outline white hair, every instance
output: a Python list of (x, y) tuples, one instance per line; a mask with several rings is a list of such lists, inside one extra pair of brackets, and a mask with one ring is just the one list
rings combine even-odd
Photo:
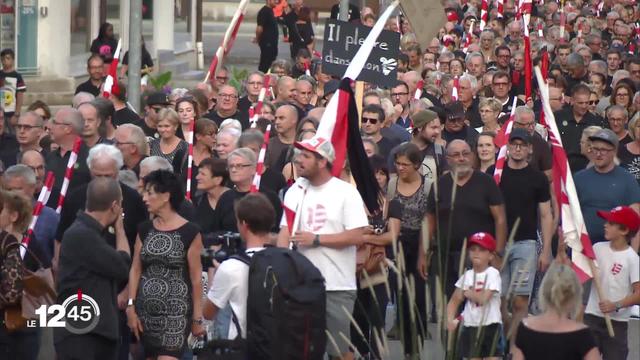
[(77, 92), (79, 93), (75, 94), (72, 100), (72, 107), (77, 109), (80, 105), (93, 101), (96, 97), (92, 94), (87, 92)]
[(233, 119), (227, 119), (221, 122), (219, 129), (223, 130), (227, 128), (234, 128), (240, 131), (242, 131), (242, 126), (239, 120)]
[(22, 164), (17, 164), (19, 165), (14, 165), (5, 170), (3, 174), (3, 178), (6, 179), (20, 178), (24, 179), (27, 184), (32, 185), (36, 185), (36, 177), (35, 173), (32, 168)]
[(237, 141), (241, 135), (241, 130), (238, 129), (234, 127), (227, 127), (219, 131), (216, 137), (216, 140), (219, 141), (223, 136), (227, 135), (232, 137), (235, 139), (236, 143)]
[(118, 170), (122, 168), (124, 163), (122, 154), (119, 149), (112, 145), (102, 144), (97, 144), (90, 149), (87, 159), (87, 166), (91, 170), (93, 161), (98, 158), (108, 158), (114, 161)]
[(248, 148), (240, 148), (233, 150), (227, 157), (227, 161), (228, 161), (233, 157), (238, 157), (242, 158), (246, 160), (253, 166), (255, 166), (257, 162), (257, 159), (254, 151)]
[(464, 80), (469, 82), (470, 86), (472, 91), (475, 92), (477, 88), (478, 82), (476, 77), (472, 75), (467, 72), (465, 72), (459, 79), (459, 81), (463, 81)]
[(177, 99), (184, 97), (188, 92), (189, 90), (185, 88), (176, 88), (172, 90), (170, 95), (171, 97), (175, 97)]
[(166, 159), (162, 157), (158, 156), (150, 156), (143, 159), (140, 163), (140, 167), (143, 168), (143, 167), (147, 169), (151, 172), (158, 170), (164, 170), (168, 171), (173, 172), (173, 167), (171, 163)]

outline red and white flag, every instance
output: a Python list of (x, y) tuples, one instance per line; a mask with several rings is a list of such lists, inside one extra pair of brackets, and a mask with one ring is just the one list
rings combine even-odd
[(26, 253), (26, 248), (28, 247), (33, 235), (34, 230), (39, 218), (43, 208), (48, 200), (48, 196), (51, 192), (55, 179), (53, 171), (48, 171), (45, 181), (39, 195), (35, 206), (33, 210), (32, 218), (26, 234), (22, 240), (23, 246), (20, 247), (20, 255), (23, 260)]
[(504, 0), (497, 0), (497, 17), (499, 18), (503, 18), (504, 16)]
[(263, 79), (263, 86), (260, 91), (258, 96), (258, 100), (255, 106), (251, 106), (249, 110), (249, 116), (251, 124), (251, 128), (255, 128), (257, 125), (257, 121), (262, 111), (262, 109), (265, 98), (267, 95), (270, 84), (271, 76), (268, 74), (266, 74)]
[(260, 187), (261, 177), (264, 172), (265, 168), (264, 163), (266, 153), (270, 138), (271, 124), (268, 124), (266, 130), (264, 134), (264, 140), (261, 148), (259, 154), (257, 163), (256, 174), (255, 174), (250, 188), (250, 192), (258, 192)]
[(421, 98), (423, 91), (424, 83), (424, 79), (423, 81), (422, 79), (417, 82), (416, 89), (414, 95), (414, 99), (418, 100)]
[(119, 39), (116, 49), (114, 53), (113, 59), (110, 65), (108, 74), (104, 81), (102, 95), (103, 97), (108, 99), (111, 94), (116, 95), (116, 96), (120, 94), (120, 90), (118, 85), (118, 81), (117, 70), (119, 62), (119, 58), (121, 50), (121, 45), (122, 39)]
[(452, 102), (457, 101), (459, 97), (459, 77), (457, 76), (455, 76), (453, 80), (453, 84), (452, 88), (451, 99)]
[(590, 262), (595, 261), (595, 254), (585, 224), (576, 190), (565, 151), (563, 147), (559, 131), (549, 102), (548, 87), (539, 68), (536, 67), (535, 72), (539, 86), (543, 109), (540, 118), (540, 123), (548, 128), (549, 140), (552, 146), (553, 162), (553, 186), (561, 217), (561, 225), (564, 241), (571, 250), (571, 256), (572, 266), (582, 283), (593, 276)]
[(532, 68), (531, 49), (529, 27), (532, 8), (531, 0), (523, 0), (520, 9), (522, 13), (524, 33), (524, 64), (525, 86), (525, 98), (527, 102), (532, 98)]
[(227, 29), (221, 45), (216, 52), (213, 58), (208, 71), (203, 82), (207, 82), (210, 78), (214, 78), (217, 68), (222, 65), (225, 56), (230, 52), (239, 30), (239, 28), (244, 18), (249, 0), (241, 0)]
[(58, 202), (56, 210), (57, 213), (60, 214), (62, 210), (69, 185), (73, 175), (75, 166), (78, 159), (78, 155), (82, 144), (82, 139), (78, 136), (75, 141), (70, 155), (68, 161), (62, 185), (58, 199)]
[(498, 158), (497, 156), (494, 172), (494, 178), (495, 182), (499, 185), (501, 180), (502, 173), (505, 165), (507, 153), (507, 146), (509, 137), (512, 130), (515, 111), (517, 104), (517, 97), (514, 97), (513, 103), (510, 116), (508, 120), (503, 125), (500, 130), (496, 135), (494, 142), (499, 149)]
[(481, 6), (480, 25), (480, 31), (482, 32), (485, 28), (488, 22), (488, 0), (482, 0)]

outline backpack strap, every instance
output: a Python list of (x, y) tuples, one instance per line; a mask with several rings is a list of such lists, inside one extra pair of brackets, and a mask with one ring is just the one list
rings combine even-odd
[(234, 259), (242, 262), (248, 266), (250, 265), (251, 259), (243, 250), (241, 253), (238, 253), (230, 256), (229, 259)]

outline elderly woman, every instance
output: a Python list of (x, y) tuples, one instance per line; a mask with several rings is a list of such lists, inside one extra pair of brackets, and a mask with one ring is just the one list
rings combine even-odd
[(498, 121), (498, 117), (502, 109), (502, 105), (497, 99), (493, 98), (483, 98), (479, 103), (479, 109), (481, 120), (484, 126), (475, 128), (479, 133), (486, 132), (490, 132), (497, 133), (500, 129), (500, 125)]
[(198, 105), (194, 97), (188, 96), (190, 97), (181, 97), (176, 101), (175, 110), (178, 114), (180, 122), (180, 127), (178, 131), (177, 130), (177, 135), (183, 139), (183, 140), (187, 140), (186, 136), (191, 130), (191, 126), (192, 122), (199, 118), (199, 110)]
[(619, 146), (617, 155), (620, 161), (620, 166), (624, 168), (635, 177), (639, 184), (640, 182), (640, 117), (636, 117), (629, 123), (628, 127), (629, 135), (633, 141), (623, 145)]
[[(212, 225), (212, 231), (225, 231), (238, 232), (234, 210), (234, 202), (249, 193), (254, 177), (256, 173), (257, 159), (254, 151), (248, 148), (240, 148), (231, 152), (227, 158), (227, 165), (230, 180), (233, 185), (233, 188), (221, 195), (218, 201), (216, 209), (219, 215), (216, 220)], [(280, 219), (282, 213), (280, 201), (278, 197), (273, 191), (260, 189), (260, 192), (265, 194), (276, 210), (277, 215), (276, 219)], [(274, 224), (278, 224), (278, 222), (274, 220)], [(279, 231), (275, 227), (274, 232)]]
[(202, 311), (201, 261), (202, 239), (197, 225), (181, 217), (177, 212), (184, 198), (184, 193), (179, 179), (171, 172), (164, 170), (157, 170), (144, 177), (144, 188), (143, 199), (153, 219), (140, 224), (135, 244), (129, 279), (129, 305), (126, 310), (129, 326), (136, 337), (142, 341), (146, 358), (152, 357), (166, 359), (180, 359), (185, 352), (189, 333), (199, 337), (204, 334)]
[(495, 41), (495, 34), (493, 30), (489, 29), (486, 29), (480, 33), (480, 51), (484, 58), (486, 64), (490, 62), (495, 61), (494, 56), (494, 50), (496, 46)]
[[(159, 156), (167, 159), (170, 163), (175, 164), (174, 159), (177, 159), (177, 164), (180, 164), (183, 158), (187, 155), (188, 147), (187, 143), (176, 135), (180, 122), (178, 114), (173, 109), (161, 109), (158, 115), (157, 131), (160, 137), (151, 141), (150, 144), (150, 156)], [(174, 169), (179, 169), (180, 167), (174, 165)]]
[(464, 62), (460, 59), (459, 58), (455, 58), (451, 60), (449, 64), (450, 72), (452, 76), (457, 76), (459, 77), (463, 75), (465, 71), (465, 66)]
[(196, 177), (197, 183), (197, 189), (203, 193), (196, 201), (197, 211), (197, 221), (201, 228), (204, 234), (211, 233), (212, 225), (219, 214), (216, 210), (220, 196), (230, 189), (226, 185), (229, 180), (229, 174), (226, 161), (222, 159), (206, 158), (200, 164), (198, 173)]

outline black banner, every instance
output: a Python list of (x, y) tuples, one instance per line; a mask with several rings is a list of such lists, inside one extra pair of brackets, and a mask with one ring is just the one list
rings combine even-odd
[[(340, 77), (343, 76), (349, 64), (368, 35), (372, 28), (362, 25), (358, 25), (346, 22), (328, 19), (325, 25), (322, 59), (323, 72)], [(366, 81), (384, 87), (393, 87), (397, 81), (397, 56), (399, 52), (400, 36), (397, 32), (383, 30), (377, 40), (357, 80)]]

